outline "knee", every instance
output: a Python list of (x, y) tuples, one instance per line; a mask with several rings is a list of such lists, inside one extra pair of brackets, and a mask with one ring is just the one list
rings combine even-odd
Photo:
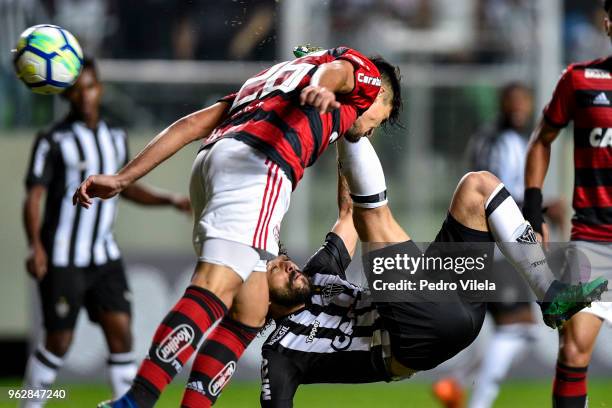
[(463, 176), (459, 183), (458, 189), (472, 195), (477, 195), (487, 198), (501, 182), (493, 173), (486, 171), (475, 171), (473, 172), (469, 172)]
[(573, 367), (584, 367), (590, 364), (592, 349), (590, 345), (582, 343), (574, 339), (566, 339), (560, 344), (559, 357), (559, 361), (564, 364)]
[(59, 332), (55, 332), (47, 334), (45, 345), (45, 348), (50, 352), (59, 357), (63, 357), (68, 351), (72, 341), (73, 335), (71, 331), (63, 331)]

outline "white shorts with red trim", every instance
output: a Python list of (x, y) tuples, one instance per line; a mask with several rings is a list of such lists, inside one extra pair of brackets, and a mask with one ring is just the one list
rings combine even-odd
[[(612, 244), (605, 242), (575, 241), (571, 241), (567, 250), (569, 261), (573, 258), (578, 259), (586, 265), (582, 267), (589, 275), (582, 278), (584, 280), (591, 280), (596, 277), (602, 276), (612, 282)], [(600, 301), (592, 303), (591, 307), (582, 309), (581, 312), (590, 313), (612, 324), (612, 292), (609, 287), (608, 291), (604, 292)]]
[(261, 261), (252, 270), (265, 271), (265, 260), (272, 258), (278, 254), (281, 222), (289, 207), (292, 188), (291, 182), (280, 167), (268, 159), (264, 154), (242, 142), (229, 138), (219, 140), (209, 148), (201, 151), (196, 158), (192, 170), (190, 185), (191, 201), (194, 213), (193, 246), (200, 259), (205, 260), (207, 254), (202, 254), (202, 245), (206, 239), (217, 238), (235, 242), (250, 246), (259, 252)]

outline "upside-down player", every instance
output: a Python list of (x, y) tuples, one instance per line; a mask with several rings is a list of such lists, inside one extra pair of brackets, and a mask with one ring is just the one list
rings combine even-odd
[(329, 145), (346, 134), (360, 135), (368, 133), (383, 122), (396, 119), (398, 114), (399, 82), (395, 69), (380, 58), (369, 59), (352, 49), (342, 47), (322, 51), (294, 60), (280, 63), (247, 80), (240, 90), (212, 106), (181, 119), (160, 134), (133, 160), (114, 176), (92, 176), (75, 192), (75, 201), (87, 207), (92, 197), (111, 197), (155, 167), (191, 141), (206, 137), (193, 166), (190, 189), (195, 218), (193, 241), (198, 260), (192, 280), (184, 295), (162, 322), (154, 336), (152, 345), (129, 392), (119, 400), (104, 407), (152, 407), (161, 392), (198, 348), (204, 332), (218, 319), (230, 313), (199, 349), (188, 383), (203, 383), (203, 387), (187, 387), (181, 404), (186, 407), (202, 407), (211, 405), (235, 369), (236, 361), (264, 323), (268, 305), (268, 294), (265, 261), (277, 255), (278, 247), (276, 239), (282, 219), (288, 208), (290, 194), (302, 177), (305, 168), (311, 166)]
[[(295, 392), (300, 384), (317, 383), (356, 383), (386, 381), (408, 377), (417, 371), (431, 369), (451, 358), (470, 344), (480, 331), (486, 311), (485, 303), (458, 299), (454, 302), (416, 302), (374, 303), (367, 292), (347, 281), (344, 277), (358, 238), (366, 242), (402, 242), (394, 247), (400, 252), (420, 252), (393, 218), (387, 205), (384, 175), (378, 158), (367, 138), (355, 143), (342, 142), (339, 147), (342, 166), (353, 194), (349, 198), (347, 188), (339, 181), (339, 217), (320, 250), (313, 255), (301, 271), (289, 258), (283, 255), (268, 263), (268, 282), (271, 302), (270, 314), (277, 326), (263, 347), (261, 406), (266, 407), (291, 408)], [(454, 193), (447, 215), (435, 242), (490, 242), (495, 239), (505, 250), (506, 255), (525, 276), (539, 296), (546, 298), (559, 287), (546, 264), (543, 252), (536, 243), (531, 228), (501, 182), (489, 172), (472, 172), (463, 177)], [(505, 244), (530, 234), (534, 243), (526, 244), (529, 248), (509, 248)], [(548, 323), (559, 323), (565, 316), (551, 317), (548, 303), (541, 307)], [(355, 207), (351, 210), (351, 197)], [(593, 289), (601, 288), (595, 283)]]
[[(525, 176), (525, 197), (524, 214), (538, 233), (543, 233), (543, 239), (547, 240), (546, 226), (542, 218), (542, 187), (550, 160), (551, 144), (570, 121), (574, 120), (574, 156), (575, 182), (573, 198), (574, 213), (569, 253), (570, 257), (578, 253), (585, 255), (591, 265), (591, 273), (604, 273), (609, 276), (612, 263), (612, 173), (612, 63), (612, 56), (588, 62), (573, 64), (568, 67), (559, 80), (551, 100), (544, 110), (542, 119), (534, 131), (528, 152)], [(559, 349), (553, 389), (553, 404), (555, 408), (581, 408), (587, 405), (587, 370), (599, 331), (604, 320), (612, 321), (612, 297), (607, 293), (602, 302), (598, 302), (576, 314), (563, 328), (560, 333)], [(606, 0), (604, 6), (608, 16), (605, 20), (605, 28), (608, 36), (612, 38), (612, 0)]]

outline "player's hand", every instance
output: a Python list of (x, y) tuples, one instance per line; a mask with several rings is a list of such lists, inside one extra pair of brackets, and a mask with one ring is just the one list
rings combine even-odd
[(99, 198), (106, 199), (111, 198), (118, 194), (124, 188), (116, 175), (91, 175), (77, 189), (73, 197), (73, 204), (76, 205), (78, 204), (88, 209), (93, 203), (93, 198)]
[(188, 197), (183, 195), (174, 195), (171, 199), (171, 203), (173, 207), (179, 211), (183, 212), (187, 214), (191, 214), (191, 205), (190, 201)]
[(300, 96), (300, 103), (302, 106), (307, 104), (312, 106), (322, 114), (332, 111), (341, 107), (340, 103), (336, 99), (335, 93), (324, 87), (309, 85), (302, 90)]
[(39, 281), (46, 275), (47, 271), (47, 255), (45, 250), (41, 244), (35, 244), (31, 246), (26, 260), (26, 268), (29, 274), (35, 279)]

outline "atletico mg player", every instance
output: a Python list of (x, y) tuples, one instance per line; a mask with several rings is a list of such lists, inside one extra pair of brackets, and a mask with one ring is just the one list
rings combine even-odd
[(100, 406), (141, 408), (153, 406), (162, 391), (197, 349), (207, 329), (218, 319), (230, 313), (200, 347), (188, 383), (203, 386), (187, 387), (182, 403), (184, 407), (204, 407), (212, 404), (235, 370), (237, 360), (264, 323), (269, 303), (265, 262), (278, 254), (277, 238), (281, 221), (289, 206), (290, 194), (302, 177), (305, 168), (311, 166), (330, 144), (342, 137), (356, 140), (384, 122), (397, 120), (400, 102), (399, 71), (381, 58), (368, 58), (351, 48), (341, 47), (317, 52), (294, 60), (280, 63), (247, 80), (238, 92), (228, 96), (210, 107), (182, 118), (161, 133), (115, 176), (97, 175), (89, 177), (75, 193), (74, 201), (88, 208), (93, 197), (111, 198), (193, 140), (205, 138), (193, 166), (190, 189), (195, 218), (193, 242), (198, 258), (191, 284), (157, 329), (147, 357), (143, 362), (131, 388), (120, 400)]
[[(587, 256), (593, 275), (609, 274), (612, 261), (612, 170), (612, 56), (588, 62), (572, 64), (565, 70), (558, 83), (551, 100), (544, 110), (542, 119), (533, 134), (528, 152), (525, 176), (525, 195), (524, 214), (536, 231), (542, 234), (544, 242), (548, 240), (546, 226), (543, 222), (541, 207), (542, 197), (541, 190), (550, 160), (551, 144), (570, 121), (574, 121), (574, 154), (575, 182), (573, 198), (574, 213), (568, 257), (576, 259), (579, 253)], [(553, 407), (558, 408), (581, 408), (587, 406), (587, 371), (597, 336), (604, 320), (612, 323), (612, 298), (609, 292), (602, 297), (602, 301), (580, 311), (560, 331), (559, 351), (553, 389)], [(605, 28), (608, 36), (612, 38), (612, 0), (606, 0), (604, 6), (608, 16), (605, 20)]]

